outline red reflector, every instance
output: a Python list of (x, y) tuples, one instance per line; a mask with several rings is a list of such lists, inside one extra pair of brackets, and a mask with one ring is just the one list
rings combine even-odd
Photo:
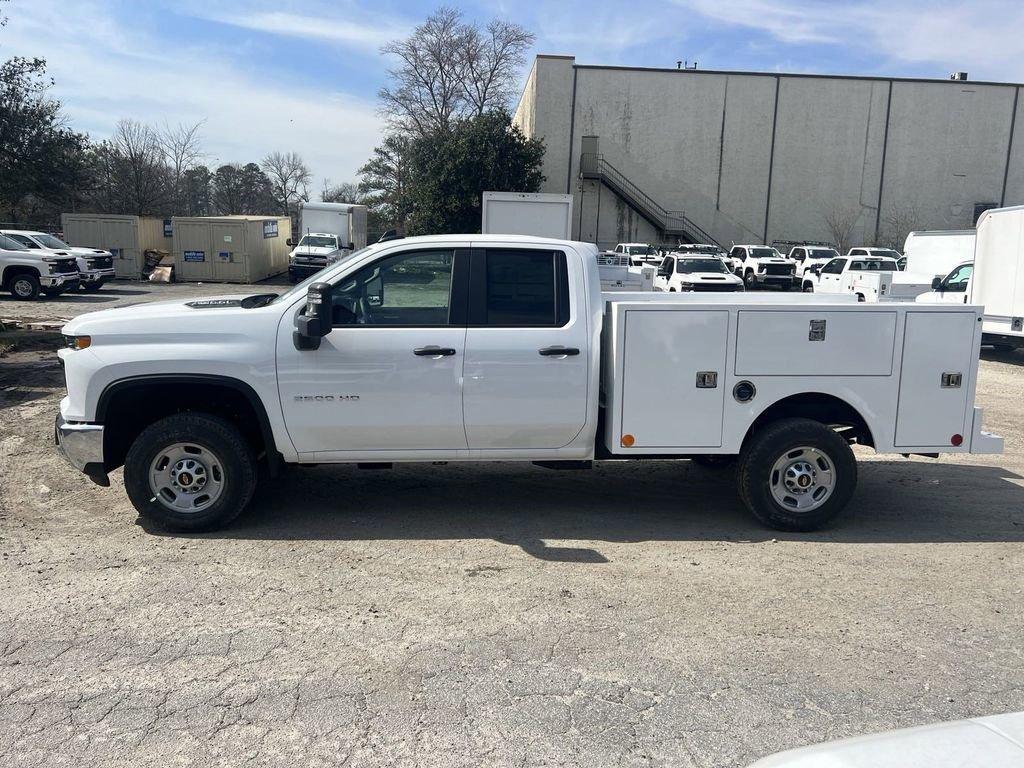
[(963, 442), (963, 436), (960, 434), (954, 434), (951, 438), (951, 444), (956, 447), (960, 446)]

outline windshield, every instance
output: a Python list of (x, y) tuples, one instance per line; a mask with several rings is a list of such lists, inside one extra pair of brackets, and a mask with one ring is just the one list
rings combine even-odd
[(42, 234), (34, 236), (35, 240), (43, 245), (47, 248), (60, 250), (70, 248), (70, 246), (54, 236), (46, 234)]
[(772, 248), (752, 248), (750, 251), (753, 258), (768, 258), (780, 256), (780, 254)]
[(653, 247), (645, 245), (640, 246), (626, 246), (626, 252), (633, 256), (640, 255), (657, 255), (657, 251)]
[(714, 273), (729, 273), (723, 262), (717, 258), (681, 258), (677, 260), (677, 272), (686, 274), (703, 272)]
[[(320, 270), (296, 285), (291, 289), (285, 293), (280, 295), (270, 303), (275, 304), (282, 303), (286, 303), (292, 300), (297, 296), (305, 294), (310, 284), (323, 280), (322, 274), (325, 270)], [(339, 264), (343, 264), (352, 259), (363, 254), (374, 246), (371, 245), (353, 252), (335, 262), (328, 267), (332, 269)]]
[(895, 260), (889, 259), (871, 259), (867, 260), (855, 260), (851, 263), (850, 270), (853, 271), (898, 271)]
[(833, 249), (808, 249), (808, 254), (809, 258), (816, 259), (830, 260), (839, 256), (838, 252)]
[(299, 247), (303, 246), (312, 247), (328, 247), (333, 248), (337, 247), (337, 240), (335, 236), (317, 235), (307, 235), (302, 237), (299, 243)]
[(871, 249), (870, 254), (872, 257), (887, 258), (894, 260), (900, 258), (900, 254), (894, 250), (886, 249)]
[(29, 250), (24, 246), (6, 235), (0, 234), (0, 249), (22, 251)]

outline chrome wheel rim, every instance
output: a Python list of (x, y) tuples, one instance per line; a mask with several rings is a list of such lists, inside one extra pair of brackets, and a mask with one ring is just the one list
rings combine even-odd
[(16, 279), (13, 285), (14, 292), (18, 297), (25, 298), (31, 295), (33, 291), (33, 287), (31, 282), (25, 279)]
[(221, 497), (224, 487), (224, 472), (222, 463), (218, 456), (206, 447), (193, 443), (174, 443), (161, 450), (151, 464), (149, 474), (150, 487), (154, 499), (166, 508), (177, 513), (194, 514), (206, 510)]
[(826, 503), (834, 491), (836, 480), (835, 465), (830, 456), (819, 449), (807, 446), (801, 446), (789, 450), (780, 456), (774, 464), (768, 479), (769, 488), (776, 503), (785, 509), (800, 513), (813, 511)]

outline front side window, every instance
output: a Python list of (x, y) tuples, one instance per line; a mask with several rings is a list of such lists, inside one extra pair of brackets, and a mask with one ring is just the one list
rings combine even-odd
[(342, 279), (335, 286), (332, 293), (335, 326), (358, 325), (383, 325), (417, 327), (444, 326), (448, 324), (454, 259), (454, 251), (450, 249), (408, 252), (381, 259)]
[(670, 257), (666, 257), (660, 266), (657, 274), (660, 276), (667, 277), (671, 275), (673, 271), (674, 259)]
[(10, 234), (9, 237), (19, 243), (23, 246), (30, 249), (41, 249), (41, 246), (30, 238), (26, 236), (18, 234)]
[[(486, 254), (483, 282), (483, 302), (474, 297), (473, 302), (480, 308), (474, 320), (488, 326), (509, 327), (559, 327), (568, 322), (568, 285), (565, 254), (560, 252), (524, 250), (488, 250)], [(479, 290), (479, 281), (475, 280), (470, 293)]]
[(845, 259), (834, 259), (824, 266), (822, 270), (823, 273), (832, 274), (837, 274), (841, 273), (845, 264)]
[(969, 280), (973, 272), (973, 264), (966, 264), (958, 267), (946, 278), (944, 288), (947, 291), (962, 292), (966, 291)]
[(791, 255), (791, 258), (797, 261), (803, 261), (805, 257), (803, 249), (794, 249)]

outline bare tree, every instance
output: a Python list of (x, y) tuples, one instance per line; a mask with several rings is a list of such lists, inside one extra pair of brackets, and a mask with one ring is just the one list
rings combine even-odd
[(909, 233), (922, 228), (923, 224), (923, 218), (915, 201), (906, 201), (899, 203), (895, 202), (890, 205), (883, 218), (884, 226), (879, 236), (877, 245), (885, 246), (901, 251)]
[(526, 53), (534, 42), (535, 36), (518, 25), (496, 19), (490, 23), (484, 31), (473, 25), (467, 29), (463, 79), (464, 96), (473, 114), (478, 115), (491, 108), (507, 108), (511, 102), (516, 90), (516, 75), (525, 62)]
[(354, 182), (343, 182), (333, 186), (328, 178), (324, 178), (321, 194), (321, 201), (325, 202), (348, 203), (356, 203), (360, 202), (362, 195), (360, 194), (358, 184)]
[(482, 113), (487, 110), (507, 107), (514, 92), (517, 74), (534, 39), (533, 34), (514, 24), (495, 20), (484, 29), (474, 24), (463, 23), (461, 12), (451, 7), (441, 7), (416, 28), (408, 38), (392, 42), (382, 47), (382, 53), (396, 57), (399, 66), (387, 72), (393, 83), (380, 90), (381, 110), (392, 130), (424, 136), (439, 130), (447, 130), (454, 120)]
[(201, 137), (199, 131), (205, 120), (201, 120), (191, 125), (180, 124), (173, 128), (165, 123), (163, 130), (158, 133), (157, 138), (165, 165), (168, 167), (171, 187), (170, 193), (171, 201), (171, 210), (176, 213), (180, 210), (185, 196), (183, 180), (185, 172), (198, 164), (204, 157), (201, 147)]
[(114, 172), (111, 177), (118, 191), (119, 207), (125, 212), (142, 215), (160, 213), (166, 204), (167, 176), (158, 136), (148, 125), (126, 119), (118, 122), (110, 140), (105, 143), (109, 158), (109, 165)]
[(831, 208), (825, 211), (824, 218), (828, 230), (840, 253), (845, 253), (852, 244), (851, 239), (854, 228), (861, 215), (860, 207), (835, 203)]
[(300, 201), (309, 201), (308, 187), (313, 176), (299, 154), (293, 152), (273, 152), (263, 159), (261, 167), (270, 180), (272, 194), (283, 215), (291, 215), (292, 207)]

